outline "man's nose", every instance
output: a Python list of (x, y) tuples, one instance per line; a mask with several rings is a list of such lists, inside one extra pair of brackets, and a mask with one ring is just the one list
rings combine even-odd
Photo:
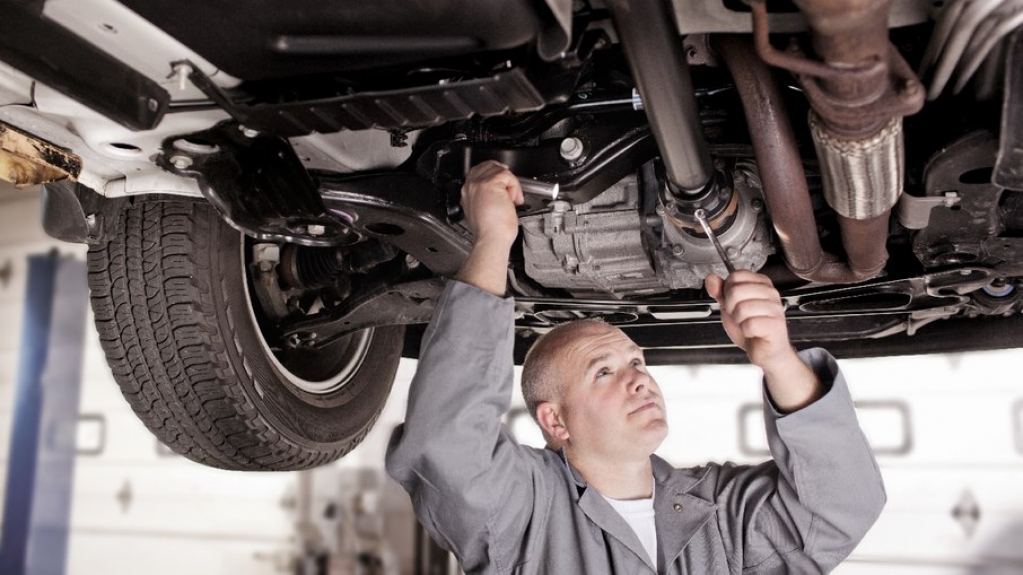
[(631, 368), (628, 384), (629, 393), (637, 393), (646, 389), (650, 383), (650, 376), (642, 370), (634, 368)]

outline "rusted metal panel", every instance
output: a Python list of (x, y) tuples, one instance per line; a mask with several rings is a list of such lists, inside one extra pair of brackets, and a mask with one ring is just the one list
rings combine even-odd
[(67, 178), (76, 179), (81, 170), (82, 163), (79, 157), (66, 150), (22, 132), (6, 124), (0, 123), (0, 178), (13, 184), (18, 188), (22, 188), (62, 180)]

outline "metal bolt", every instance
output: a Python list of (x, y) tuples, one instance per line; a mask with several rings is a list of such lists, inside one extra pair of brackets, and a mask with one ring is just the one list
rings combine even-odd
[(560, 144), (560, 154), (562, 158), (568, 161), (575, 161), (582, 157), (584, 150), (584, 144), (579, 138), (573, 137), (569, 137), (562, 140)]
[(683, 255), (685, 250), (683, 246), (679, 244), (676, 244), (672, 246), (672, 252), (675, 256), (679, 256)]
[(245, 137), (249, 138), (253, 138), (259, 135), (259, 131), (240, 125), (239, 129)]
[(726, 254), (727, 254), (729, 258), (734, 258), (738, 256), (739, 252), (735, 247), (730, 247), (726, 248)]
[(269, 262), (276, 265), (280, 260), (280, 247), (275, 244), (269, 243), (262, 243), (254, 245), (253, 255), (253, 259), (258, 262)]
[(675, 202), (668, 200), (664, 205), (665, 210), (670, 212), (675, 210), (676, 206)]
[(149, 98), (147, 104), (148, 108), (150, 112), (156, 112), (159, 108), (159, 102), (153, 98)]
[(176, 169), (183, 170), (191, 166), (193, 162), (192, 159), (185, 156), (175, 155), (170, 158), (170, 162)]
[(763, 201), (759, 199), (755, 198), (751, 200), (750, 205), (751, 210), (755, 212), (759, 212), (763, 209), (764, 205)]
[(308, 226), (306, 231), (308, 235), (313, 236), (322, 236), (326, 231), (325, 226), (317, 224), (313, 224)]
[(260, 261), (258, 264), (258, 269), (263, 272), (268, 272), (273, 271), (274, 263), (270, 261)]
[(420, 262), (409, 253), (405, 258), (405, 263), (409, 269), (414, 269), (420, 266)]
[(641, 111), (645, 108), (641, 96), (636, 88), (633, 88), (631, 96), (631, 101), (634, 111)]
[(173, 77), (177, 82), (177, 87), (179, 91), (184, 91), (188, 86), (187, 84), (189, 77), (194, 71), (191, 65), (184, 63), (178, 63), (173, 66), (171, 77)]
[(564, 213), (572, 210), (572, 204), (569, 202), (561, 200), (550, 202), (549, 206), (553, 212), (558, 213)]
[(655, 208), (655, 213), (659, 216), (664, 216), (665, 210), (664, 212), (664, 207), (661, 205), (657, 205)]

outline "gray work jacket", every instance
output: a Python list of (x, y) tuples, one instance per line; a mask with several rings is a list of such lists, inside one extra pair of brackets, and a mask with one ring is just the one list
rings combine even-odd
[(654, 508), (659, 553), (654, 566), (626, 521), (555, 451), (518, 445), (500, 422), (509, 405), (513, 384), (513, 302), (458, 282), (448, 283), (424, 339), (421, 358), (411, 387), (406, 422), (395, 431), (387, 454), (387, 470), (410, 493), (418, 519), (438, 543), (454, 553), (467, 573), (576, 575), (629, 574), (809, 574), (829, 572), (851, 552), (881, 511), (886, 498), (878, 468), (855, 417), (852, 400), (835, 362), (823, 349), (800, 353), (829, 389), (823, 398), (796, 413), (781, 415), (765, 400), (768, 440), (774, 460), (755, 466), (715, 465), (679, 470), (652, 455), (655, 484)]

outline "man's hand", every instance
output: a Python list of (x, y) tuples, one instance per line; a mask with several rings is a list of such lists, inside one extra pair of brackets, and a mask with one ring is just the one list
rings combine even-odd
[(771, 396), (779, 410), (786, 412), (794, 411), (815, 401), (823, 392), (815, 375), (797, 356), (789, 340), (784, 306), (779, 293), (767, 277), (750, 271), (737, 270), (724, 280), (713, 274), (706, 278), (705, 287), (709, 295), (719, 303), (723, 326), (733, 342), (747, 353), (751, 362), (763, 370)]
[(706, 278), (705, 287), (709, 295), (719, 303), (724, 327), (731, 340), (748, 354), (751, 362), (755, 365), (762, 367), (779, 357), (790, 355), (793, 351), (789, 341), (784, 307), (779, 294), (767, 276), (744, 270), (737, 270), (725, 280), (713, 274)]
[(473, 167), (469, 172), (461, 193), (461, 203), (468, 227), (475, 236), (472, 252), (455, 278), (469, 284), (503, 297), (506, 290), (509, 251), (518, 233), (518, 218), (514, 207), (523, 203), (523, 194), (518, 180), (505, 165), (491, 159)]
[(509, 248), (517, 236), (518, 230), (518, 219), (514, 206), (523, 204), (523, 195), (519, 182), (506, 165), (489, 159), (471, 168), (461, 191), (461, 204), (468, 226), (475, 236), (475, 243), (493, 242), (504, 242)]

